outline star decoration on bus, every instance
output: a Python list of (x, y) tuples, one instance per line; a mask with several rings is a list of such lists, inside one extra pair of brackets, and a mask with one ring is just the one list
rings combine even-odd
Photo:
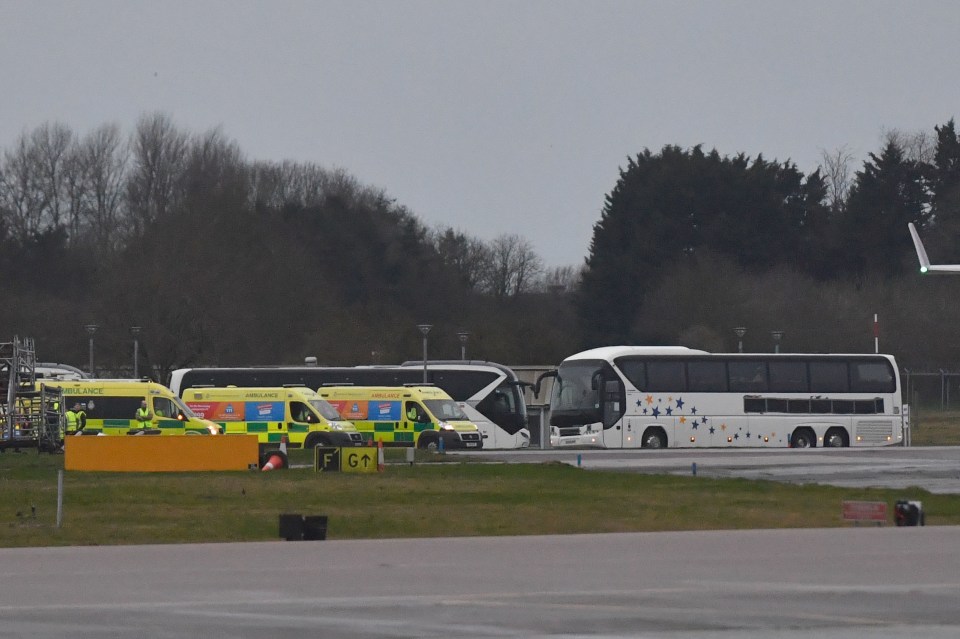
[(673, 411), (672, 407), (668, 406), (665, 410), (666, 415), (671, 416), (672, 416), (673, 412)]
[(660, 412), (659, 407), (654, 407), (652, 411), (652, 415), (655, 417), (659, 417), (660, 416)]
[(653, 396), (651, 395), (647, 395), (645, 399), (648, 406), (653, 404)]
[(676, 406), (678, 409), (682, 409), (684, 404), (682, 398), (678, 398), (676, 401)]
[(715, 433), (715, 428), (712, 426), (709, 427), (709, 432), (711, 435)]
[[(680, 416), (679, 421), (682, 424), (686, 423), (686, 417), (684, 416)], [(696, 428), (696, 425), (694, 424), (693, 428)]]

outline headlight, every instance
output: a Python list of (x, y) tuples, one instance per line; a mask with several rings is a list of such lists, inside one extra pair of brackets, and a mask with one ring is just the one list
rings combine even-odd
[(454, 426), (446, 422), (441, 421), (437, 424), (439, 424), (440, 429), (445, 430), (454, 430)]
[(339, 431), (343, 430), (343, 425), (337, 422), (329, 422), (330, 426), (332, 430)]

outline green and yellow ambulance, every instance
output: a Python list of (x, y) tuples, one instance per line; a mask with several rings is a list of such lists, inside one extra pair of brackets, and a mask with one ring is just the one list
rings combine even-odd
[(194, 387), (183, 391), (183, 399), (187, 406), (197, 414), (220, 425), (223, 434), (257, 434), (261, 447), (276, 447), (286, 435), (290, 448), (339, 447), (357, 446), (363, 443), (362, 437), (353, 424), (341, 417), (337, 410), (310, 388), (296, 386), (282, 387)]
[(482, 449), (482, 436), (477, 426), (469, 420), (454, 400), (440, 388), (427, 385), (411, 385), (398, 387), (325, 386), (318, 390), (319, 394), (355, 425), (366, 441), (381, 442), (386, 446), (415, 446), (422, 449), (438, 449), (441, 445), (447, 449)]
[[(219, 434), (219, 429), (217, 425), (196, 415), (171, 390), (156, 382), (137, 380), (86, 379), (82, 380), (68, 380), (44, 381), (49, 388), (60, 387), (63, 393), (64, 411), (71, 409), (79, 403), (85, 415), (85, 424), (80, 432), (67, 432), (66, 435), (124, 435), (131, 434), (164, 435), (196, 435)], [(152, 418), (146, 423), (137, 420), (137, 412), (145, 400)]]

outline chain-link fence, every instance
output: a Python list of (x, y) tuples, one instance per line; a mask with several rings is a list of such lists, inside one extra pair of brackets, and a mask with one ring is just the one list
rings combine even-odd
[(941, 370), (936, 372), (916, 372), (905, 370), (901, 372), (901, 381), (903, 388), (903, 401), (917, 408), (928, 410), (937, 410), (941, 411), (960, 410), (960, 372), (953, 372)]

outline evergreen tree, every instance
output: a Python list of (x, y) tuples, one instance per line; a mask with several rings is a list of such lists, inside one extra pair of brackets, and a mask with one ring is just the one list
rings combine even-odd
[(960, 261), (960, 136), (956, 133), (954, 120), (950, 119), (945, 125), (936, 128), (937, 142), (933, 163), (930, 172), (930, 186), (932, 190), (932, 210), (928, 221), (930, 234), (925, 235), (929, 250), (936, 261)]
[(687, 151), (668, 145), (656, 156), (648, 150), (629, 160), (613, 190), (607, 197), (600, 221), (596, 224), (577, 301), (587, 345), (650, 340), (657, 336), (635, 334), (631, 329), (649, 291), (667, 271), (695, 258), (703, 248), (729, 257), (748, 270), (759, 271), (784, 262), (797, 270), (811, 262), (810, 249), (799, 251), (810, 233), (818, 231), (823, 209), (824, 189), (820, 178), (808, 184), (794, 165), (769, 162), (760, 157), (752, 162), (745, 156), (721, 157), (716, 150), (705, 154), (699, 146)]
[(895, 142), (889, 142), (879, 156), (871, 153), (862, 170), (858, 172), (843, 215), (838, 224), (838, 231), (846, 257), (844, 266), (860, 283), (869, 276), (885, 277), (904, 272), (914, 258), (913, 247), (906, 229), (908, 222), (914, 222), (923, 228), (929, 215), (929, 195), (924, 175), (929, 168), (916, 161), (907, 159), (902, 149)]

